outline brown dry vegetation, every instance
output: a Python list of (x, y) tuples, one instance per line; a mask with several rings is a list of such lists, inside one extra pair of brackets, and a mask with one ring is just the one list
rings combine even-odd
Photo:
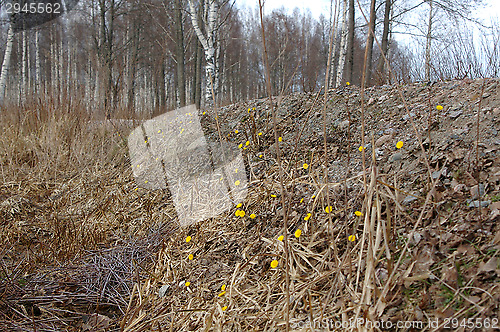
[[(279, 236), (283, 234), (283, 213), (268, 98), (223, 107), (218, 110), (222, 132), (232, 143), (252, 142), (244, 152), (250, 191), (241, 208), (247, 213), (244, 217), (235, 216), (236, 207), (223, 215), (186, 228), (179, 228), (168, 191), (136, 190), (127, 153), (125, 128), (89, 130), (85, 113), (76, 109), (58, 111), (49, 103), (34, 104), (26, 109), (3, 109), (0, 139), (0, 265), (0, 329), (7, 331), (187, 331), (240, 331), (283, 330), (286, 307), (284, 253)], [(314, 330), (327, 330), (323, 318), (333, 327), (356, 317), (380, 321), (420, 321), (427, 325), (428, 320), (455, 318), (461, 324), (471, 318), (476, 325), (499, 318), (499, 259), (500, 141), (497, 134), (500, 118), (499, 80), (441, 82), (431, 86), (416, 84), (401, 87), (405, 102), (394, 85), (365, 89), (363, 116), (359, 88), (352, 86), (328, 91), (327, 118), (328, 154), (324, 156), (321, 111), (323, 96), (312, 94), (285, 95), (277, 104), (287, 208), (289, 223), (290, 318), (292, 330), (313, 325)], [(201, 119), (208, 138), (218, 138), (212, 109)], [(360, 147), (362, 119), (365, 127), (364, 173)], [(486, 201), (481, 209), (468, 206), (471, 201)], [(325, 213), (328, 189), (333, 212)], [(322, 173), (328, 164), (328, 187)], [(269, 265), (275, 258), (280, 263), (276, 269)], [(160, 287), (167, 292), (165, 297), (158, 297)], [(299, 238), (293, 237), (297, 228), (303, 231)], [(399, 151), (395, 146), (399, 140), (405, 144)], [(483, 327), (476, 330), (495, 330)]]

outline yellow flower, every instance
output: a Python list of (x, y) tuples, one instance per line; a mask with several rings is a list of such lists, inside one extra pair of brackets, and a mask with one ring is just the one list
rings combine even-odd
[(242, 203), (238, 203), (236, 207), (239, 208), (242, 206)]
[(248, 147), (243, 147), (243, 150), (246, 150), (247, 148)]
[(307, 217), (304, 217), (304, 220), (307, 221), (310, 219), (311, 215), (311, 213), (309, 213), (305, 216)]
[(227, 308), (227, 306), (225, 306), (220, 309), (223, 311), (225, 311)]
[(365, 147), (361, 146), (357, 149), (361, 152), (365, 149), (363, 148)]
[(259, 131), (258, 136), (262, 136), (263, 134), (264, 133), (260, 132)]
[(236, 181), (235, 182), (236, 187), (237, 186), (240, 185), (240, 181), (238, 180)]
[(346, 82), (346, 85), (349, 86), (350, 84), (350, 82)]
[(221, 287), (221, 290), (224, 291), (225, 291), (226, 287), (226, 286), (224, 283)]
[(277, 196), (275, 194), (271, 194), (271, 197), (276, 198)]
[(241, 209), (240, 211), (239, 209), (235, 211), (235, 215), (238, 216), (240, 216)]
[(271, 268), (276, 268), (278, 265), (279, 264), (277, 260), (273, 260), (271, 263)]
[(256, 215), (255, 214), (251, 214), (250, 217), (251, 219), (255, 219), (256, 217)]
[(136, 191), (138, 191), (138, 188), (133, 189)]
[(185, 285), (187, 287), (189, 287), (191, 283), (190, 282), (186, 282)]
[(307, 163), (304, 163), (303, 166), (303, 168), (307, 170), (309, 166)]
[(251, 109), (250, 107), (248, 110), (248, 113), (250, 113)]
[(241, 210), (239, 214), (240, 217), (244, 217), (245, 215), (245, 211)]
[(249, 141), (246, 141), (245, 145), (247, 146), (251, 143)]
[(237, 130), (235, 130), (235, 134), (238, 134), (240, 132)]
[(146, 180), (145, 183), (146, 184), (149, 182)]
[(315, 197), (315, 195), (311, 195), (313, 196), (310, 198), (314, 199)]
[(259, 158), (263, 158), (263, 154), (261, 154), (260, 153)]
[(193, 260), (194, 257), (193, 254), (189, 254), (188, 258), (189, 260)]
[(348, 238), (348, 239), (350, 242), (354, 242), (356, 240), (356, 236), (354, 235), (350, 235)]
[(359, 211), (355, 211), (355, 215), (359, 217), (363, 216), (363, 213)]
[(241, 144), (240, 144), (237, 146), (241, 149), (243, 146), (242, 142)]
[(207, 114), (206, 113), (205, 110), (202, 114), (203, 115)]
[(158, 129), (158, 133), (161, 133), (161, 128), (159, 131)]
[(253, 107), (252, 110), (255, 110), (255, 107)]
[(327, 213), (330, 213), (332, 210), (332, 206), (328, 206), (325, 208), (325, 212)]
[(279, 241), (283, 241), (284, 237), (283, 235), (279, 236), (278, 239)]
[(443, 106), (439, 105), (438, 106), (437, 104), (436, 109), (440, 111), (443, 110)]
[(278, 140), (280, 142), (282, 142), (282, 137), (279, 137)]
[(299, 229), (298, 228), (295, 232), (295, 234), (294, 234), (296, 238), (299, 238), (301, 235), (302, 231)]
[(225, 295), (226, 291), (223, 291), (219, 293), (218, 296), (221, 297)]
[(191, 236), (187, 236), (185, 240), (187, 244), (188, 243), (191, 241), (191, 238), (192, 240)]
[(300, 203), (303, 203), (304, 199), (305, 198), (301, 198)]
[(239, 172), (238, 171), (237, 167), (235, 170), (235, 173)]
[(402, 141), (398, 141), (396, 145), (397, 149), (401, 149), (403, 146), (403, 142)]

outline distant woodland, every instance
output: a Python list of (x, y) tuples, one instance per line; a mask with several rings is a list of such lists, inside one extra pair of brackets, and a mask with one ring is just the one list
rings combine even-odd
[[(269, 61), (273, 95), (319, 91), (324, 87), (327, 67), (329, 71), (328, 88), (338, 87), (347, 83), (360, 85), (363, 77), (365, 86), (398, 82), (427, 81), (498, 76), (500, 67), (499, 25), (477, 20), (472, 12), (482, 1), (452, 0), (339, 0), (331, 1), (331, 12), (315, 18), (308, 12), (285, 10), (264, 11), (262, 27), (258, 9), (239, 8), (237, 2), (221, 0), (81, 0), (73, 10), (57, 19), (31, 29), (15, 32), (5, 9), (6, 0), (2, 5), (0, 51), (1, 68), (0, 83), (0, 100), (3, 105), (19, 105), (49, 100), (55, 104), (80, 105), (98, 117), (116, 117), (134, 113), (150, 116), (194, 102), (198, 107), (210, 107), (215, 102), (220, 105), (266, 96), (262, 35), (264, 30)], [(478, 34), (474, 35), (472, 27), (477, 27)]]

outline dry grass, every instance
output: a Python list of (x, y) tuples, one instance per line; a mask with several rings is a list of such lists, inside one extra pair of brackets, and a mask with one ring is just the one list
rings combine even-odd
[[(352, 121), (347, 134), (341, 130), (328, 129), (328, 136), (340, 144), (327, 144), (325, 153), (320, 153), (324, 140), (315, 138), (314, 114), (318, 109), (316, 95), (293, 118), (282, 117), (276, 129), (283, 138), (282, 185), (274, 151), (272, 130), (266, 130), (267, 101), (258, 101), (219, 111), (221, 128), (209, 117), (202, 120), (209, 136), (227, 135), (235, 130), (228, 125), (251, 115), (255, 125), (230, 136), (233, 142), (250, 137), (257, 137), (243, 154), (248, 161), (249, 191), (242, 208), (246, 213), (244, 218), (235, 216), (236, 207), (223, 215), (186, 228), (176, 227), (176, 215), (168, 191), (136, 190), (124, 141), (128, 131), (88, 130), (89, 117), (77, 109), (59, 114), (48, 103), (30, 105), (32, 110), (11, 108), (9, 113), (3, 112), (0, 146), (1, 165), (0, 210), (2, 234), (0, 246), (0, 327), (5, 330), (36, 331), (84, 331), (95, 330), (118, 331), (253, 331), (285, 329), (287, 305), (285, 264), (287, 260), (290, 278), (289, 313), (291, 330), (327, 330), (325, 322), (334, 329), (355, 319), (427, 322), (427, 318), (472, 318), (491, 319), (498, 316), (498, 276), (482, 273), (478, 267), (497, 256), (492, 234), (474, 238), (456, 231), (456, 227), (469, 218), (487, 224), (484, 213), (476, 217), (461, 205), (463, 200), (436, 201), (436, 181), (417, 183), (422, 192), (410, 208), (401, 202), (416, 166), (402, 164), (389, 170), (368, 150), (364, 168), (361, 153), (345, 153), (350, 147), (357, 152), (362, 137), (356, 127), (362, 115), (349, 106), (349, 96), (359, 91), (353, 86), (326, 93), (333, 106), (328, 106), (328, 114), (340, 108)], [(433, 153), (416, 140), (414, 144), (431, 157), (417, 164), (423, 180), (430, 171), (452, 165), (433, 161)], [(284, 209), (288, 219), (289, 259), (285, 256), (282, 242)], [(446, 233), (460, 236), (461, 240), (453, 244), (443, 243)], [(336, 174), (329, 168), (337, 162), (344, 171)], [(369, 325), (353, 325), (359, 330), (370, 330)], [(286, 113), (285, 106), (277, 108), (278, 117)], [(303, 121), (298, 130), (290, 123)], [(329, 200), (332, 206), (330, 214), (325, 212)], [(299, 238), (293, 236), (298, 228), (303, 232)], [(323, 169), (330, 170), (325, 184)], [(273, 260), (280, 262), (275, 269), (270, 265)], [(414, 130), (406, 128), (405, 134), (414, 135)], [(157, 296), (162, 287), (167, 296)], [(247, 114), (248, 105), (257, 109)], [(440, 146), (436, 135), (432, 145)], [(375, 129), (367, 122), (367, 132)], [(414, 232), (423, 239), (416, 242)]]

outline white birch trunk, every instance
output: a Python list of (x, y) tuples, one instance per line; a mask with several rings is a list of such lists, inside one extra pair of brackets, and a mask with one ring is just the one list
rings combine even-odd
[(24, 102), (26, 98), (27, 86), (27, 55), (26, 57), (27, 49), (27, 31), (23, 29), (22, 34), (22, 56), (21, 77), (22, 75), (21, 84), (21, 90), (20, 88), (21, 96), (21, 101)]
[(337, 70), (335, 87), (340, 86), (343, 78), (343, 74), (345, 62), (347, 54), (347, 38), (348, 34), (347, 23), (347, 15), (348, 9), (347, 0), (344, 0), (344, 8), (342, 22), (341, 39), (339, 56)]
[(208, 103), (214, 102), (213, 97), (212, 90), (217, 94), (219, 79), (216, 55), (216, 26), (218, 15), (218, 4), (217, 0), (205, 0), (205, 11), (207, 18), (205, 25), (206, 37), (202, 32), (199, 25), (193, 0), (189, 0), (189, 5), (191, 20), (197, 36), (204, 50), (206, 62), (206, 94), (205, 98)]
[(35, 90), (37, 94), (40, 94), (41, 90), (41, 81), (40, 83), (41, 75), (40, 71), (41, 69), (40, 55), (39, 40), (39, 29), (36, 29), (35, 36)]
[(28, 90), (27, 90), (30, 95), (32, 95), (33, 89), (32, 91), (33, 85), (31, 71), (32, 70), (31, 61), (31, 53), (30, 49), (29, 34), (27, 38), (28, 39), (27, 44), (26, 53), (27, 51), (27, 86)]
[(12, 25), (11, 25), (8, 30), (7, 40), (6, 45), (6, 49), (4, 55), (3, 61), (0, 74), (0, 103), (2, 103), (5, 96), (7, 77), (9, 71), (12, 51), (13, 44), (14, 38), (14, 33)]

